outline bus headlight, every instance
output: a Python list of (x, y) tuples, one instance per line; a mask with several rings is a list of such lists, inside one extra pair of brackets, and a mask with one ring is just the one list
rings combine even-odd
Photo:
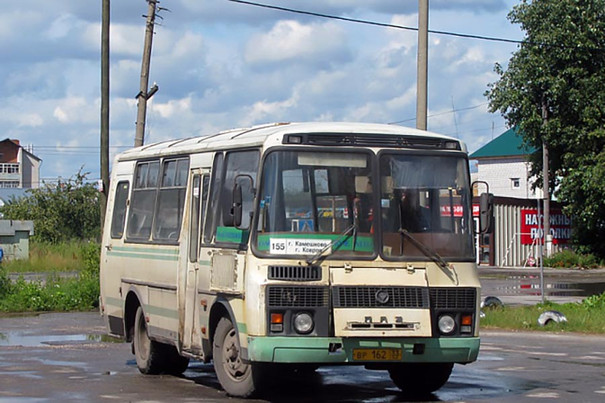
[(311, 315), (305, 312), (301, 312), (296, 314), (293, 320), (293, 326), (297, 333), (302, 334), (307, 334), (312, 331), (314, 327), (314, 323), (313, 319)]
[(453, 332), (456, 326), (455, 321), (453, 317), (449, 315), (443, 315), (439, 317), (438, 323), (438, 327), (441, 333), (444, 334), (449, 334)]

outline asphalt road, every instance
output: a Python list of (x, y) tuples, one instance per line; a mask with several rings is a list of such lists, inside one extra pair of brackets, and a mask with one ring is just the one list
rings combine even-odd
[[(102, 335), (104, 330), (98, 313), (59, 313), (20, 317), (0, 317), (0, 402), (28, 402), (84, 401), (91, 402), (128, 401), (137, 402), (240, 401), (228, 397), (221, 389), (210, 365), (193, 362), (183, 377), (165, 376), (143, 376), (137, 369), (128, 344), (112, 342)], [(439, 392), (420, 400), (439, 401), (496, 402), (525, 402), (562, 401), (602, 402), (605, 398), (605, 337), (597, 336), (538, 333), (496, 332), (482, 332), (481, 353), (477, 362), (466, 366), (456, 366), (449, 382)], [(392, 384), (386, 372), (365, 370), (361, 367), (324, 367), (313, 376), (302, 379), (280, 379), (274, 390), (261, 401), (316, 402), (327, 401), (350, 402), (358, 401), (377, 402), (412, 401)]]

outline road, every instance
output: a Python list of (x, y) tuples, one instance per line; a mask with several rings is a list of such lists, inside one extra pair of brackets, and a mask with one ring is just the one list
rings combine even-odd
[[(27, 316), (0, 317), (0, 402), (29, 402), (81, 401), (96, 402), (125, 401), (168, 402), (241, 400), (229, 398), (221, 389), (210, 365), (193, 362), (183, 377), (165, 376), (144, 376), (138, 372), (128, 344), (113, 342), (102, 335), (105, 330), (97, 313), (56, 313)], [(437, 401), (498, 402), (541, 402), (545, 400), (599, 402), (605, 400), (605, 337), (598, 336), (503, 332), (488, 331), (482, 333), (482, 347), (478, 362), (465, 366), (456, 366), (449, 382), (440, 390), (424, 400)], [(392, 402), (411, 401), (392, 384), (386, 372), (365, 370), (361, 367), (325, 367), (306, 379), (284, 379), (261, 401), (285, 401)]]

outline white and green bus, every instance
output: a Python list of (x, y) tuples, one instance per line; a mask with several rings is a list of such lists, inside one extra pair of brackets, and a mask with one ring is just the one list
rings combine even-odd
[(260, 390), (274, 370), (311, 371), (323, 365), (362, 365), (369, 369), (387, 370), (397, 387), (409, 392), (430, 392), (446, 383), (454, 365), (475, 362), (479, 349), (479, 319), (480, 285), (476, 268), (467, 149), (458, 139), (392, 125), (349, 123), (287, 123), (232, 130), (203, 137), (174, 140), (140, 147), (119, 154), (113, 163), (102, 249), (100, 310), (110, 334), (132, 342), (138, 368), (144, 374), (185, 372), (190, 358), (213, 363), (219, 382), (229, 395), (247, 397)]

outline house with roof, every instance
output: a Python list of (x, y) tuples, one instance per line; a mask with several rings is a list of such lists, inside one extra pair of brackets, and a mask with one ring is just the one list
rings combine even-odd
[[(543, 193), (540, 188), (533, 189), (534, 178), (530, 177), (530, 164), (527, 157), (537, 150), (525, 146), (516, 128), (511, 128), (470, 155), (469, 159), (477, 161), (477, 171), (472, 174), (472, 181), (485, 181), (489, 186), (489, 192), (494, 195), (494, 228), (493, 233), (479, 236), (477, 240), (477, 261), (488, 265), (519, 267), (536, 265), (540, 254), (540, 249), (544, 239), (542, 229)], [(550, 207), (550, 231), (553, 239), (552, 252), (557, 252), (566, 247), (571, 235), (571, 220), (563, 214), (561, 204), (551, 200)]]
[(470, 160), (477, 160), (477, 172), (473, 174), (473, 180), (480, 180), (488, 183), (490, 192), (496, 196), (529, 199), (543, 198), (542, 189), (532, 189), (534, 181), (530, 176), (530, 164), (528, 160), (529, 155), (533, 153), (536, 149), (524, 145), (523, 141), (516, 128), (511, 128), (470, 155)]
[[(0, 207), (11, 200), (26, 196), (28, 189), (38, 188), (40, 183), (40, 173), (41, 159), (28, 150), (21, 146), (19, 140), (9, 139), (0, 141)], [(27, 259), (29, 255), (29, 237), (33, 235), (34, 227), (33, 221), (4, 220), (0, 219), (0, 247), (2, 258), (11, 260), (18, 259)]]
[(40, 181), (40, 173), (41, 159), (20, 145), (19, 140), (9, 139), (0, 141), (0, 188), (38, 188)]

